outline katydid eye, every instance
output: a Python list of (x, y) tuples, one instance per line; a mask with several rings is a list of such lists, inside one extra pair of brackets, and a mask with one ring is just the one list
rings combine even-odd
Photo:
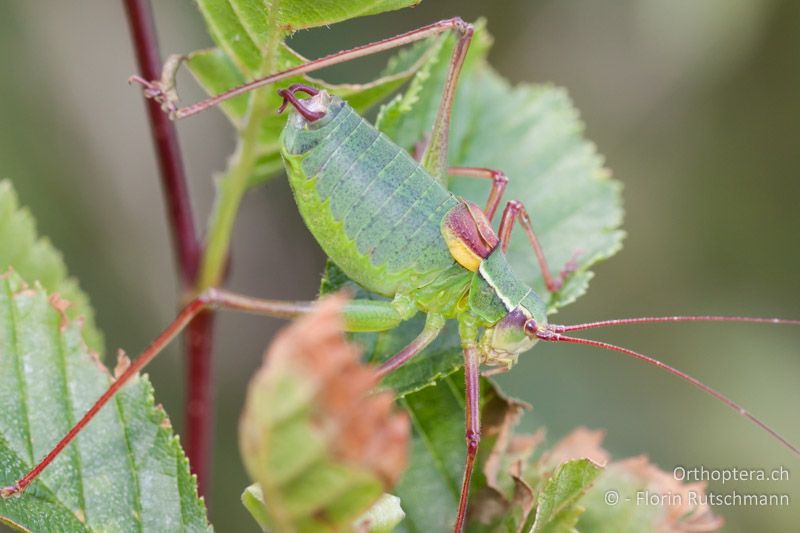
[(524, 327), (526, 334), (530, 336), (535, 336), (538, 330), (537, 322), (533, 319), (530, 319), (525, 322)]

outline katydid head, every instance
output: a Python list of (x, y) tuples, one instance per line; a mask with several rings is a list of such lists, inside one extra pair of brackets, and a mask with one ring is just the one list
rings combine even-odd
[(516, 363), (520, 354), (532, 348), (538, 339), (527, 334), (526, 330), (529, 323), (535, 323), (529, 312), (521, 306), (517, 306), (495, 325), (486, 329), (480, 343), (480, 347), (485, 363), (491, 366), (505, 366), (508, 370)]
[(492, 366), (505, 366), (508, 370), (518, 361), (519, 355), (531, 349), (540, 339), (539, 333), (549, 328), (546, 316), (546, 307), (542, 300), (531, 291), (526, 298), (497, 323), (486, 329), (480, 343), (480, 347), (484, 357), (485, 364)]

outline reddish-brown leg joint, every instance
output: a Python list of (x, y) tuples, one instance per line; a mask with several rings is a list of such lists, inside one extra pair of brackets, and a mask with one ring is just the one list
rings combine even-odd
[(455, 176), (474, 177), (487, 179), (491, 179), (493, 183), (491, 189), (484, 212), (489, 222), (493, 219), (508, 183), (508, 178), (502, 171), (479, 167), (449, 167), (448, 174)]
[(321, 119), (325, 114), (320, 111), (313, 111), (307, 108), (295, 95), (299, 91), (314, 96), (320, 92), (315, 88), (301, 84), (293, 84), (290, 87), (278, 90), (278, 94), (284, 99), (277, 112), (281, 113), (285, 110), (287, 103), (291, 103), (293, 106), (307, 121), (312, 122)]
[(524, 230), (533, 249), (544, 278), (547, 289), (552, 293), (557, 291), (561, 288), (566, 277), (575, 270), (576, 264), (574, 259), (568, 262), (564, 269), (560, 272), (558, 278), (553, 278), (541, 246), (533, 229), (530, 217), (522, 203), (516, 200), (512, 200), (507, 203), (502, 216), (498, 233), (502, 246), (503, 252), (507, 251), (510, 235), (514, 222), (518, 220)]

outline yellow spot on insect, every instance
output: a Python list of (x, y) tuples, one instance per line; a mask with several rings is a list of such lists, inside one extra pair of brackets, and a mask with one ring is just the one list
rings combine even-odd
[(449, 250), (454, 259), (463, 267), (473, 272), (477, 271), (483, 259), (458, 236), (448, 229), (450, 228), (445, 228), (444, 233), (445, 240)]
[(453, 207), (444, 217), (441, 228), (444, 239), (453, 258), (463, 267), (473, 272), (477, 271), (483, 261), (498, 244), (498, 239), (482, 211), (473, 203), (462, 199), (457, 206)]

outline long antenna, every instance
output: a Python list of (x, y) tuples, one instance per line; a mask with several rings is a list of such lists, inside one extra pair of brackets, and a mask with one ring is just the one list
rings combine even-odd
[[(593, 346), (622, 353), (664, 370), (688, 382), (700, 390), (719, 400), (769, 434), (796, 455), (800, 457), (800, 449), (794, 445), (764, 422), (737, 403), (720, 392), (690, 375), (652, 357), (632, 350), (601, 341), (567, 336), (544, 330), (538, 335), (541, 340), (556, 342), (563, 342)], [(553, 331), (558, 331), (562, 326), (553, 326)], [(689, 317), (664, 317), (669, 318), (691, 318)], [(772, 319), (757, 319), (763, 321), (768, 321)], [(798, 321), (787, 321), (792, 324)], [(635, 320), (648, 320), (646, 319), (631, 319)], [(602, 325), (608, 325), (603, 323), (595, 323)]]
[(696, 315), (698, 316), (669, 316), (629, 318), (608, 320), (572, 325), (563, 325), (553, 326), (553, 331), (558, 333), (610, 326), (634, 324), (652, 323), (697, 322), (728, 322), (751, 323), (764, 323), (782, 325), (791, 325), (800, 326), (800, 320), (796, 320), (776, 318), (748, 317), (740, 316)]

